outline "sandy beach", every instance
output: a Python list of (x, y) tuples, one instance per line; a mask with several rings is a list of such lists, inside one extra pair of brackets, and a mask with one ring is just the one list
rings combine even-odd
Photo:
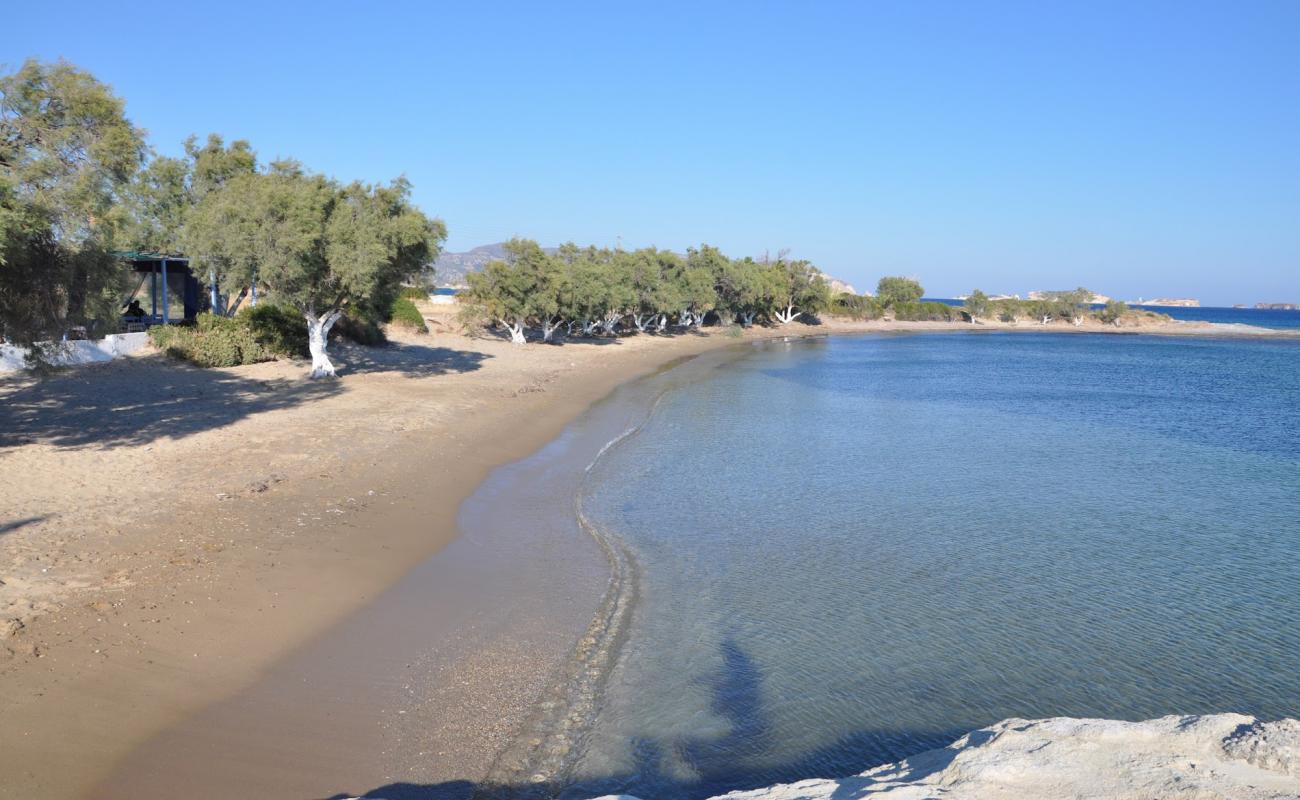
[[(450, 317), (429, 310), (433, 334), (401, 336), (389, 349), (338, 347), (339, 381), (307, 381), (302, 364), (279, 362), (221, 370), (193, 370), (152, 354), (39, 379), (14, 374), (0, 379), (3, 424), (0, 442), (0, 678), (6, 690), (0, 700), (0, 797), (116, 796), (102, 782), (118, 768), (144, 759), (165, 774), (167, 764), (141, 744), (223, 701), (228, 724), (239, 725), (238, 698), (260, 681), (275, 680), (275, 665), (304, 654), (340, 623), (358, 625), (381, 648), (385, 631), (367, 628), (362, 608), (456, 538), (458, 508), (493, 468), (533, 453), (615, 386), (677, 360), (750, 338), (861, 332), (971, 330), (971, 324), (827, 321), (822, 325), (748, 330), (740, 340), (720, 330), (527, 348), (455, 334)], [(374, 761), (374, 775), (356, 775), (355, 762), (373, 751), (378, 723), (286, 712), (302, 746), (337, 756), (338, 774), (314, 776), (339, 790), (366, 791), (384, 783), (419, 780), (466, 787), (484, 775), (590, 614), (576, 599), (571, 619), (506, 653), (482, 651), (479, 685), (462, 697), (487, 698), (496, 706), (465, 709), (436, 736), (442, 749), (398, 776), (391, 762)], [(279, 759), (271, 730), (251, 771), (263, 782), (249, 790), (301, 788)], [(575, 562), (574, 597), (599, 598), (599, 553), (593, 548)], [(430, 607), (425, 636), (464, 635), (473, 622)], [(1182, 322), (1140, 331), (1176, 335), (1260, 335)], [(1138, 332), (1092, 326), (1055, 325), (1059, 332)], [(212, 769), (249, 753), (211, 753)], [(993, 332), (1013, 327), (993, 323), (975, 327)]]

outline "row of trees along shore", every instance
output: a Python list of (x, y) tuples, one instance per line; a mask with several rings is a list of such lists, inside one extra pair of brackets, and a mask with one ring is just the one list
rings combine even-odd
[(507, 256), (467, 276), (468, 289), (461, 295), (463, 314), (468, 324), (501, 326), (515, 344), (524, 344), (529, 328), (544, 342), (554, 341), (557, 335), (612, 334), (624, 328), (644, 332), (701, 327), (708, 318), (726, 326), (737, 322), (747, 327), (759, 319), (781, 325), (828, 310), (832, 297), (827, 281), (809, 261), (788, 259), (783, 252), (776, 259), (730, 258), (708, 244), (689, 249), (684, 256), (654, 248), (627, 250), (577, 246), (569, 243), (548, 252), (532, 240), (514, 239), (505, 245)]
[[(272, 302), (243, 321), (258, 353), (299, 350), (297, 335), (285, 333), (296, 315), (316, 377), (335, 374), (326, 352), (330, 330), (345, 316), (378, 331), (376, 322), (391, 319), (404, 283), (423, 285), (446, 237), (445, 226), (413, 206), (410, 184), (402, 177), (386, 184), (342, 183), (287, 159), (261, 164), (249, 143), (210, 135), (204, 143), (189, 139), (180, 158), (157, 156), (124, 113), (124, 103), (107, 86), (71, 64), (28, 61), (12, 74), (0, 75), (0, 340), (30, 345), (83, 332), (91, 336), (114, 330), (129, 277), (114, 253), (129, 251), (188, 256), (196, 275), (216, 287), (259, 290)], [(533, 241), (515, 239), (506, 246), (507, 257), (470, 276), (462, 300), (468, 322), (499, 326), (522, 345), (530, 328), (542, 342), (566, 335), (695, 328), (708, 322), (782, 325), (828, 312), (860, 319), (947, 320), (995, 317), (1003, 321), (1069, 319), (1078, 324), (1089, 314), (1114, 323), (1126, 312), (1121, 303), (1093, 313), (1086, 289), (1053, 294), (1041, 300), (992, 300), (976, 289), (963, 308), (924, 300), (921, 284), (906, 277), (882, 277), (875, 297), (833, 292), (813, 264), (781, 254), (774, 259), (731, 258), (707, 244), (681, 254), (653, 248), (626, 250), (567, 245), (546, 251)], [(229, 333), (219, 318), (206, 319), (193, 336)], [(157, 329), (159, 342), (183, 331)], [(220, 297), (214, 312), (231, 306)], [(274, 329), (268, 337), (251, 328)]]
[(387, 184), (345, 183), (311, 172), (292, 159), (260, 164), (249, 143), (210, 135), (204, 145), (190, 139), (181, 158), (154, 156), (142, 132), (125, 117), (123, 100), (90, 74), (66, 62), (46, 63), (30, 60), (12, 74), (0, 75), (0, 338), (23, 345), (61, 338), (82, 330), (95, 335), (120, 316), (128, 275), (113, 253), (131, 251), (187, 255), (197, 276), (221, 287), (261, 289), (278, 306), (292, 310), (306, 327), (314, 377), (335, 373), (326, 353), (329, 331), (344, 313), (375, 320), (387, 314), (404, 281), (416, 280), (429, 269), (446, 237), (445, 226), (412, 205), (410, 183), (400, 178)]

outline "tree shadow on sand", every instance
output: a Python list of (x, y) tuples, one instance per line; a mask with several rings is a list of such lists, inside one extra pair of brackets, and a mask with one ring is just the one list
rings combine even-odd
[(491, 356), (483, 353), (457, 350), (445, 347), (405, 343), (392, 343), (379, 347), (368, 347), (343, 343), (333, 345), (330, 349), (330, 355), (341, 377), (353, 374), (394, 373), (414, 378), (476, 371)]
[[(637, 739), (630, 744), (634, 765), (624, 773), (585, 779), (574, 783), (531, 783), (516, 785), (479, 785), (463, 780), (431, 784), (392, 783), (361, 794), (338, 793), (322, 800), (362, 797), (371, 800), (502, 800), (558, 798), (565, 800), (624, 794), (655, 800), (691, 800), (810, 778), (836, 777), (844, 780), (835, 800), (859, 797), (886, 782), (917, 780), (948, 767), (957, 751), (942, 749), (966, 731), (923, 731), (892, 729), (865, 729), (843, 737), (826, 746), (783, 761), (763, 757), (773, 749), (772, 720), (761, 699), (762, 670), (733, 638), (721, 643), (722, 667), (705, 681), (711, 690), (711, 710), (729, 723), (728, 733), (717, 737), (690, 737), (667, 740)], [(843, 777), (908, 757), (908, 763), (876, 778), (847, 778)]]
[(304, 364), (301, 377), (264, 379), (225, 370), (196, 368), (157, 354), (99, 366), (73, 369), (42, 379), (23, 374), (0, 377), (0, 449), (36, 443), (68, 448), (107, 448), (146, 444), (165, 438), (181, 438), (204, 431), (219, 429), (254, 414), (289, 408), (339, 394), (345, 390), (347, 375), (390, 372), (416, 377), (466, 372), (479, 369), (487, 355), (438, 347), (405, 345), (380, 348), (340, 348), (338, 363), (343, 380), (308, 380)]

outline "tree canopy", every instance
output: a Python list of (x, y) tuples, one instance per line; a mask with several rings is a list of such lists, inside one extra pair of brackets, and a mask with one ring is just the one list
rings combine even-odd
[(889, 277), (883, 277), (879, 280), (877, 288), (877, 297), (885, 306), (891, 306), (902, 303), (913, 303), (919, 301), (925, 294), (923, 288), (917, 280), (903, 277), (893, 276)]
[(26, 344), (41, 338), (54, 338), (115, 310), (122, 273), (111, 252), (124, 243), (129, 217), (124, 198), (147, 153), (142, 132), (125, 118), (123, 101), (90, 74), (62, 61), (48, 65), (29, 59), (13, 74), (0, 76), (0, 336)]
[(641, 332), (666, 329), (672, 320), (681, 329), (702, 325), (710, 314), (725, 326), (738, 319), (750, 325), (759, 314), (780, 325), (802, 315), (819, 313), (829, 307), (829, 290), (820, 272), (807, 261), (732, 259), (708, 244), (689, 249), (684, 258), (672, 252), (649, 248), (630, 251), (565, 244), (550, 253), (532, 241), (515, 239), (506, 245), (506, 259), (490, 263), (481, 273), (468, 275), (469, 289), (464, 296), (469, 316), (504, 327), (514, 342), (523, 344), (527, 328), (540, 328), (542, 341), (550, 341), (559, 327), (584, 334), (613, 333), (628, 319)]
[(410, 203), (410, 183), (400, 178), (387, 185), (343, 184), (305, 170), (295, 162), (281, 160), (264, 171), (236, 172), (207, 192), (188, 216), (183, 241), (193, 262), (216, 273), (219, 282), (246, 285), (256, 282), (270, 289), (277, 301), (294, 306), (307, 320), (315, 376), (334, 374), (325, 352), (327, 334), (347, 306), (371, 312), (390, 306), (403, 280), (417, 277), (436, 257), (446, 230), (441, 222), (426, 217)]

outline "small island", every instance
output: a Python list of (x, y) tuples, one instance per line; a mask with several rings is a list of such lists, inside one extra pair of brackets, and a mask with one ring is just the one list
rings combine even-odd
[(1258, 303), (1253, 307), (1258, 310), (1289, 310), (1291, 311), (1300, 310), (1300, 304), (1288, 303)]
[(1139, 305), (1154, 306), (1181, 307), (1201, 307), (1200, 300), (1189, 298), (1156, 298), (1158, 299), (1144, 300), (1139, 299), (1135, 304)]

